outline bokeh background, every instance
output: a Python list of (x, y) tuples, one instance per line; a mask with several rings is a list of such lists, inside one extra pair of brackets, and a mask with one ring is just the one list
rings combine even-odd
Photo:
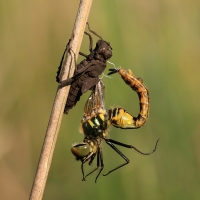
[[(120, 148), (129, 159), (131, 163), (106, 177), (101, 176), (96, 184), (94, 182), (95, 174), (88, 177), (86, 182), (81, 181), (80, 163), (75, 160), (70, 151), (71, 145), (76, 142), (83, 140), (83, 136), (78, 132), (80, 121), (82, 117), (84, 104), (90, 92), (84, 95), (75, 107), (63, 118), (44, 194), (43, 200), (56, 199), (62, 200), (67, 199), (100, 199), (175, 200), (200, 199), (200, 127), (199, 118), (200, 108), (199, 104), (200, 94), (200, 21), (200, 0), (154, 0), (148, 1), (130, 0), (118, 1), (94, 0), (89, 18), (90, 26), (106, 40), (110, 42), (113, 48), (113, 56), (110, 61), (126, 69), (131, 69), (136, 76), (142, 77), (150, 93), (150, 117), (145, 126), (137, 130), (119, 130), (111, 127), (110, 137), (116, 140), (133, 145), (145, 152), (151, 151), (157, 139), (161, 138), (156, 152), (150, 156), (142, 156), (132, 150)], [(79, 1), (62, 0), (58, 1), (48, 0), (24, 1), (0, 0), (0, 7), (0, 128), (0, 199), (7, 200), (23, 200), (28, 199), (31, 189), (44, 137), (57, 87), (55, 80), (56, 72), (65, 46), (71, 35)], [(139, 111), (138, 97), (121, 79), (116, 73), (110, 78), (103, 78), (106, 89), (106, 107), (121, 105), (136, 117)], [(124, 161), (111, 149), (104, 144), (105, 172)], [(81, 52), (88, 53), (88, 37), (84, 36)], [(93, 168), (86, 166), (86, 172)], [(113, 66), (109, 65), (104, 73)]]

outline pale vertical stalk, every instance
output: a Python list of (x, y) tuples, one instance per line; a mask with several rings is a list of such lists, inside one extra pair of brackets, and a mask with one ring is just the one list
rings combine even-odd
[[(67, 86), (57, 90), (52, 110), (47, 129), (46, 134), (43, 145), (36, 173), (31, 192), (29, 199), (32, 200), (41, 200), (43, 196), (44, 190), (50, 167), (55, 146), (62, 118), (67, 97), (69, 92), (70, 86)], [(70, 46), (77, 58), (80, 48), (84, 32), (86, 23), (88, 18), (92, 2), (92, 0), (81, 0), (78, 10), (71, 38)], [(72, 66), (70, 66), (71, 62), (71, 57), (68, 52), (63, 69), (63, 75), (62, 79), (67, 79), (69, 72), (71, 78), (74, 72), (74, 61)]]

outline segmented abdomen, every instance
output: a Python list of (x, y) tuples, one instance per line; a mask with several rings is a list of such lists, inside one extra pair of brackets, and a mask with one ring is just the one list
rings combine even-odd
[(126, 129), (132, 129), (136, 128), (135, 119), (130, 113), (128, 113), (125, 109), (117, 107), (115, 107), (113, 108), (108, 110), (109, 120), (110, 118), (110, 123), (117, 128)]
[(87, 79), (88, 75), (86, 74), (84, 74), (80, 76), (79, 79), (78, 79), (72, 83), (70, 88), (68, 97), (66, 103), (64, 111), (65, 114), (68, 114), (69, 110), (73, 108), (80, 99), (80, 98), (82, 95), (81, 88), (83, 84), (83, 82)]
[(149, 114), (149, 94), (148, 90), (144, 84), (141, 78), (136, 78), (132, 72), (130, 71), (132, 70), (126, 70), (122, 68), (120, 68), (118, 72), (127, 85), (129, 85), (133, 90), (137, 92), (139, 98), (140, 106), (140, 112), (137, 118), (134, 117), (133, 119), (134, 119), (135, 128), (138, 128), (142, 126), (147, 121)]
[(81, 90), (76, 84), (77, 83), (73, 84), (72, 84), (70, 88), (69, 94), (67, 99), (64, 111), (65, 114), (68, 114), (69, 110), (76, 105), (77, 101), (79, 101), (81, 96), (82, 95)]

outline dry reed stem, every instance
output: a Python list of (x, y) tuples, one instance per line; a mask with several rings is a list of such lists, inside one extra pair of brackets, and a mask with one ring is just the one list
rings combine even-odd
[[(68, 86), (61, 89), (58, 89), (56, 95), (54, 103), (49, 121), (40, 157), (36, 173), (31, 192), (29, 199), (32, 200), (40, 200), (42, 199), (50, 167), (55, 146), (61, 122), (66, 101), (69, 92), (70, 86)], [(89, 14), (92, 3), (92, 0), (81, 0), (80, 3), (74, 27), (71, 38), (70, 46), (77, 58), (79, 52), (86, 24)], [(71, 57), (68, 52), (66, 58), (63, 68), (63, 74), (62, 79), (67, 79), (69, 73), (72, 78), (74, 71), (74, 62), (72, 67), (70, 66), (71, 62)]]

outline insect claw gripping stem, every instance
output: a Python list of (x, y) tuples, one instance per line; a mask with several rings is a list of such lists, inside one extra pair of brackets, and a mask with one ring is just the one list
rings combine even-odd
[[(73, 51), (70, 47), (71, 38), (70, 40), (69, 38), (69, 40), (64, 51), (59, 65), (56, 78), (56, 82), (60, 83), (60, 77), (62, 74), (61, 73), (64, 59), (66, 52), (69, 52), (72, 57), (72, 55), (70, 51), (71, 49), (74, 54), (75, 54)], [(72, 60), (71, 61), (72, 63)]]
[[(61, 67), (59, 67), (60, 69), (59, 69), (60, 71), (56, 73), (58, 74), (57, 75), (56, 79), (59, 84), (59, 88), (60, 88), (70, 85), (74, 79), (72, 78), (74, 77), (70, 78), (69, 78), (66, 80), (61, 81), (60, 78), (61, 74), (62, 76), (61, 72), (60, 72), (61, 70)], [(75, 67), (76, 65), (76, 60), (74, 51), (70, 48), (66, 48), (63, 55), (61, 62), (61, 66), (62, 66), (62, 61), (63, 63), (62, 59), (63, 61), (65, 53), (67, 50), (71, 56), (70, 67), (72, 63), (72, 56), (74, 59)], [(73, 52), (73, 57), (72, 55)]]

